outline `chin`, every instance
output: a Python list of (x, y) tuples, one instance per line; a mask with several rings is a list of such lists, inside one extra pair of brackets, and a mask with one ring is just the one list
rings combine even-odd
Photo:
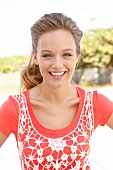
[(56, 88), (54, 89), (59, 88), (66, 86), (67, 86), (67, 82), (55, 82), (57, 83), (53, 83), (49, 84), (50, 89), (51, 88)]

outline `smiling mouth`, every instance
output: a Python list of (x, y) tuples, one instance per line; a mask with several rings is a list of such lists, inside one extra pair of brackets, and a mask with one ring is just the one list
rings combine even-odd
[(62, 71), (64, 72), (48, 72), (53, 76), (59, 76), (59, 77), (64, 75), (66, 72), (67, 71)]

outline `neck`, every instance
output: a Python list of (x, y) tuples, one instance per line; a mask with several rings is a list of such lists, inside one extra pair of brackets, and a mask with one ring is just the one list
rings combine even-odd
[(41, 87), (41, 94), (45, 100), (49, 101), (51, 103), (56, 104), (60, 104), (67, 101), (71, 100), (73, 98), (77, 97), (76, 91), (74, 86), (72, 84), (68, 84), (68, 85), (62, 87), (50, 88), (44, 85), (43, 84), (42, 82)]

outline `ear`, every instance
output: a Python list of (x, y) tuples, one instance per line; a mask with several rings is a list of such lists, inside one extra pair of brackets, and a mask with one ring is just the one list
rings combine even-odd
[(80, 62), (79, 61), (79, 57), (80, 58), (78, 54), (76, 54), (76, 63)]
[(32, 56), (34, 60), (34, 62), (37, 66), (38, 64), (38, 62), (36, 52), (35, 54), (34, 50), (32, 50)]

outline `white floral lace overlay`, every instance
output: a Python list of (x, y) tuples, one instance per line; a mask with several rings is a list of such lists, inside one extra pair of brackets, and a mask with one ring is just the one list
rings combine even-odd
[(17, 95), (13, 96), (17, 101), (19, 105), (20, 111), (18, 129), (18, 146), (19, 154), (21, 162), (22, 170), (92, 170), (92, 169), (89, 163), (89, 155), (90, 149), (89, 144), (90, 138), (94, 130), (94, 123), (93, 108), (92, 104), (93, 92), (89, 91), (86, 91), (84, 104), (82, 110), (78, 123), (74, 130), (68, 134), (62, 137), (58, 138), (48, 138), (44, 136), (37, 131), (33, 125), (28, 109), (26, 99), (24, 95), (24, 94)]

